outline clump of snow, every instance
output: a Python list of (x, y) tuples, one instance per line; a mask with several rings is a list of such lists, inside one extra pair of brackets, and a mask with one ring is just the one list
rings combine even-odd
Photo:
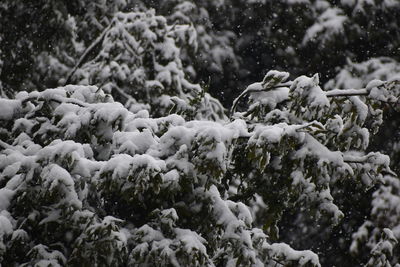
[(299, 117), (311, 120), (318, 117), (322, 116), (329, 111), (330, 106), (330, 102), (325, 93), (319, 85), (319, 78), (317, 74), (310, 78), (305, 76), (301, 76), (294, 80), (290, 88), (289, 96), (292, 100), (292, 104), (291, 108), (295, 113)]
[(321, 45), (332, 40), (336, 37), (344, 33), (344, 25), (348, 19), (348, 17), (344, 15), (342, 10), (338, 8), (328, 8), (318, 17), (317, 22), (309, 28), (307, 30), (303, 39), (302, 44), (304, 45), (310, 42), (314, 42), (314, 41), (318, 40)]
[(19, 110), (20, 108), (21, 110), (21, 101), (17, 100), (5, 99), (0, 98), (0, 122), (1, 120), (8, 121), (13, 119), (16, 117)]

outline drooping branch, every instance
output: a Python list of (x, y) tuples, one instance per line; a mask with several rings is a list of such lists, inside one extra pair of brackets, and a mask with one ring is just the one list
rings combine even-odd
[[(232, 108), (231, 108), (230, 112), (230, 116), (232, 116), (235, 111), (238, 104), (240, 100), (250, 93), (257, 92), (262, 92), (271, 91), (279, 88), (290, 87), (292, 83), (293, 82), (286, 82), (274, 87), (271, 87), (263, 89), (256, 89), (249, 87), (240, 94), (233, 102)], [(369, 94), (369, 92), (364, 88), (360, 89), (335, 89), (330, 91), (326, 91), (325, 93), (327, 97), (339, 97), (360, 96), (365, 96)]]
[(291, 86), (292, 82), (285, 82), (287, 83), (283, 83), (277, 86), (265, 88), (263, 89), (255, 89), (250, 87), (250, 86), (241, 93), (233, 102), (232, 109), (231, 107), (230, 113), (230, 117), (232, 116), (235, 111), (238, 104), (240, 100), (248, 94), (250, 93), (257, 92), (265, 92), (274, 90), (280, 88), (288, 87)]
[(81, 107), (85, 107), (89, 106), (85, 103), (77, 99), (70, 98), (64, 99), (60, 96), (54, 95), (50, 96), (47, 96), (46, 98), (34, 96), (30, 96), (20, 101), (23, 107), (27, 102), (34, 100), (42, 101), (45, 100), (53, 101), (60, 104), (63, 103), (73, 104), (77, 105)]
[[(369, 91), (365, 88), (361, 88), (359, 89), (335, 89), (328, 91), (325, 92), (326, 97), (341, 97), (362, 96), (367, 96), (369, 95)], [(240, 100), (244, 97), (250, 93), (255, 92), (262, 92), (271, 91), (279, 88), (290, 87), (292, 83), (290, 80), (289, 82), (283, 83), (277, 86), (261, 89), (257, 89), (250, 87), (250, 86), (239, 95), (233, 102), (232, 109), (231, 107), (230, 114), (230, 118), (233, 115)], [(384, 102), (387, 103), (391, 103), (389, 102)], [(383, 102), (385, 101), (380, 101)]]
[(125, 99), (125, 104), (131, 102), (135, 101), (134, 100), (134, 98), (128, 94), (126, 93), (117, 86), (113, 86), (112, 89), (113, 90), (123, 98)]
[(104, 39), (104, 38), (109, 30), (112, 26), (114, 22), (114, 19), (103, 31), (100, 35), (85, 51), (79, 59), (71, 71), (68, 75), (64, 84), (64, 86), (70, 83), (71, 79), (73, 75), (79, 67), (81, 67), (90, 54)]

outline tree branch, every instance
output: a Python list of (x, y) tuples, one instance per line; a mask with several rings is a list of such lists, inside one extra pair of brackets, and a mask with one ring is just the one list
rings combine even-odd
[(366, 89), (362, 88), (364, 89), (335, 89), (330, 91), (326, 91), (326, 93), (325, 93), (327, 97), (339, 97), (358, 96), (364, 96), (369, 94), (369, 93)]
[(24, 105), (28, 102), (34, 100), (42, 101), (46, 100), (53, 101), (60, 104), (63, 103), (73, 104), (77, 105), (81, 107), (85, 107), (89, 106), (85, 103), (76, 99), (71, 98), (61, 99), (63, 98), (56, 95), (49, 97), (39, 97), (31, 96), (21, 100), (21, 104)]
[(99, 37), (88, 47), (79, 59), (75, 66), (74, 67), (68, 75), (64, 84), (64, 86), (70, 83), (70, 81), (73, 75), (79, 67), (83, 65), (84, 62), (92, 51), (102, 42), (108, 31), (111, 27), (113, 24), (113, 20), (103, 31)]
[(243, 91), (233, 102), (232, 109), (231, 107), (230, 113), (230, 117), (232, 116), (235, 111), (236, 108), (239, 101), (246, 95), (253, 92), (265, 92), (275, 90), (275, 89), (287, 87), (291, 85), (293, 83), (289, 82), (285, 82), (287, 83), (283, 83), (277, 86), (265, 88), (261, 90), (251, 89), (248, 88)]
[(124, 98), (125, 98), (125, 104), (129, 102), (130, 101), (136, 100), (133, 97), (126, 93), (121, 89), (116, 86), (113, 86), (112, 89), (113, 91), (114, 89), (116, 93), (117, 93)]
[[(330, 91), (326, 91), (325, 94), (328, 97), (339, 97), (360, 96), (364, 96), (369, 94), (369, 92), (364, 88), (362, 89), (335, 89)], [(280, 88), (287, 87), (291, 85), (291, 82), (287, 82), (277, 86), (263, 89), (261, 90), (251, 89), (247, 89), (242, 92), (233, 102), (232, 109), (231, 107), (230, 113), (230, 117), (232, 116), (235, 111), (238, 104), (241, 99), (248, 94), (254, 92), (264, 92), (274, 90)]]
[(0, 147), (4, 148), (2, 149), (7, 149), (12, 148), (12, 146), (1, 140), (0, 141)]

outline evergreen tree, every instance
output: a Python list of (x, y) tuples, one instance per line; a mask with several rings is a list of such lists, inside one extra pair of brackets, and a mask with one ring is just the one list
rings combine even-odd
[[(394, 1), (330, 1), (326, 0), (294, 1), (190, 0), (44, 1), (7, 1), (0, 2), (0, 23), (7, 26), (0, 29), (0, 264), (7, 266), (246, 266), (399, 266), (400, 215), (399, 208), (400, 183), (396, 174), (399, 170), (398, 108), (400, 92), (399, 67), (397, 49), (399, 40), (397, 11), (400, 5)], [(265, 69), (287, 69), (291, 73), (273, 70), (268, 72), (262, 81), (253, 83), (240, 93), (238, 88), (259, 78)], [(226, 103), (237, 94), (228, 114), (219, 101), (208, 94), (207, 90)]]
[[(224, 117), (223, 108), (218, 100), (214, 99), (199, 86), (188, 81), (181, 59), (180, 49), (177, 45), (178, 41), (182, 46), (193, 47), (197, 45), (195, 33), (192, 28), (186, 25), (179, 25), (169, 26), (165, 18), (161, 16), (156, 16), (152, 10), (147, 12), (117, 13), (109, 25), (79, 59), (64, 83), (74, 83), (90, 85), (97, 85), (106, 91), (116, 96), (129, 107), (148, 109), (152, 115), (159, 116), (174, 112), (193, 118), (218, 119)], [(135, 104), (142, 103), (140, 107)]]
[[(149, 113), (144, 110), (133, 113), (95, 86), (69, 86), (32, 93), (20, 92), (15, 100), (1, 99), (2, 139), (1, 143), (2, 259), (6, 264), (101, 265), (227, 265), (274, 265), (319, 266), (318, 256), (310, 251), (294, 251), (285, 243), (272, 243), (279, 240), (278, 226), (283, 211), (293, 207), (302, 207), (304, 212), (316, 220), (322, 216), (328, 218), (332, 224), (340, 224), (343, 214), (331, 193), (342, 180), (352, 179), (361, 190), (384, 180), (384, 173), (391, 173), (388, 157), (376, 152), (365, 153), (368, 143), (368, 129), (363, 127), (368, 122), (376, 128), (381, 122), (381, 113), (376, 103), (384, 95), (387, 101), (396, 101), (399, 89), (395, 81), (383, 82), (373, 81), (364, 89), (323, 91), (318, 84), (318, 76), (298, 78), (287, 82), (288, 74), (271, 70), (261, 83), (251, 84), (243, 94), (250, 94), (251, 105), (245, 113), (233, 113), (232, 122), (188, 121), (176, 114), (157, 118), (149, 118)], [(371, 264), (389, 264), (386, 260), (391, 251), (386, 244), (394, 244), (396, 240), (390, 229), (385, 228), (383, 240), (372, 250)], [(267, 215), (256, 219), (263, 223), (263, 230), (256, 227), (255, 217), (258, 213)], [(253, 196), (259, 196), (260, 205), (253, 201)], [(388, 195), (383, 193), (376, 198), (382, 199)]]

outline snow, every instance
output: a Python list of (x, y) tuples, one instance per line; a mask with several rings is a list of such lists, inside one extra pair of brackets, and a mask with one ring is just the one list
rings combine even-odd
[(142, 242), (149, 243), (156, 240), (161, 240), (165, 239), (161, 232), (155, 230), (146, 224), (137, 229), (136, 231), (136, 235), (140, 236), (142, 241)]
[(61, 215), (61, 210), (50, 210), (52, 211), (48, 212), (46, 217), (39, 222), (39, 225), (48, 224), (46, 223), (52, 222), (56, 222), (60, 219), (62, 218)]
[(255, 129), (254, 133), (250, 139), (249, 144), (256, 142), (255, 145), (259, 147), (270, 143), (279, 143), (285, 133), (285, 128), (286, 124), (277, 124), (279, 125), (269, 126), (260, 126)]
[(305, 76), (298, 77), (294, 80), (290, 87), (289, 98), (292, 99), (290, 108), (294, 111), (296, 115), (300, 118), (306, 119), (311, 121), (324, 115), (329, 112), (330, 106), (330, 102), (327, 96), (325, 91), (323, 91), (319, 85), (319, 78), (317, 74), (310, 78)]
[(74, 207), (79, 209), (82, 208), (82, 203), (79, 199), (74, 187), (75, 184), (73, 179), (70, 175), (68, 171), (61, 167), (55, 164), (50, 164), (42, 170), (41, 176), (44, 180), (42, 185), (51, 191), (59, 190), (62, 198), (65, 198), (60, 202), (65, 202)]
[(309, 42), (313, 42), (317, 39), (321, 39), (322, 44), (327, 41), (334, 38), (338, 35), (344, 33), (344, 24), (348, 19), (348, 17), (344, 15), (342, 10), (338, 8), (329, 8), (322, 13), (318, 18), (317, 22), (309, 28), (307, 29), (302, 42), (303, 46)]
[(66, 186), (67, 187), (73, 187), (74, 183), (74, 181), (66, 170), (57, 165), (51, 165), (44, 169), (43, 168), (42, 176), (43, 178), (48, 179), (44, 184), (45, 186), (49, 186), (49, 189), (52, 190), (60, 184), (62, 184)]
[[(221, 256), (227, 265), (242, 262), (262, 266), (268, 264), (271, 259), (286, 263), (290, 261), (319, 266), (318, 256), (310, 251), (295, 251), (285, 243), (269, 244), (268, 237), (262, 230), (254, 227), (253, 220), (272, 203), (263, 190), (279, 190), (290, 201), (287, 205), (308, 205), (330, 215), (336, 224), (344, 215), (334, 203), (334, 188), (342, 179), (361, 178), (360, 187), (367, 188), (376, 185), (380, 189), (373, 194), (371, 220), (385, 209), (395, 213), (392, 225), (396, 223), (399, 199), (384, 182), (390, 182), (381, 172), (390, 172), (390, 158), (379, 153), (364, 153), (369, 144), (369, 119), (380, 114), (372, 107), (382, 101), (397, 101), (387, 84), (379, 80), (374, 80), (365, 85), (363, 80), (352, 77), (349, 69), (336, 79), (353, 85), (355, 89), (335, 89), (325, 91), (320, 87), (318, 75), (299, 77), (292, 82), (285, 82), (290, 77), (288, 72), (269, 71), (262, 82), (252, 84), (234, 101), (234, 106), (248, 93), (251, 107), (259, 107), (263, 112), (246, 117), (238, 113), (228, 121), (219, 102), (187, 79), (183, 68), (190, 64), (183, 59), (188, 51), (176, 38), (196, 48), (201, 37), (207, 45), (208, 36), (192, 25), (167, 25), (167, 19), (150, 12), (116, 13), (96, 44), (99, 54), (81, 62), (71, 74), (71, 81), (80, 84), (97, 84), (102, 87), (70, 85), (40, 92), (19, 93), (16, 100), (0, 99), (0, 120), (15, 121), (11, 129), (5, 128), (0, 134), (7, 137), (1, 144), (0, 167), (0, 249), (6, 236), (11, 234), (16, 226), (29, 230), (20, 218), (13, 219), (6, 209), (19, 200), (13, 197), (25, 191), (38, 195), (38, 205), (24, 215), (29, 221), (43, 227), (64, 220), (80, 237), (80, 242), (92, 234), (121, 251), (133, 246), (132, 255), (138, 254), (146, 264), (151, 265), (151, 257), (160, 257), (160, 262), (178, 265), (183, 258), (208, 258), (207, 249), (217, 260)], [(320, 15), (317, 22), (307, 31), (303, 44), (322, 38), (322, 44), (343, 32), (343, 27), (348, 19), (339, 8), (328, 8), (328, 2), (318, 1)], [(231, 51), (224, 44), (231, 42), (230, 37), (221, 37), (217, 45), (208, 44), (213, 58), (210, 67), (222, 72)], [(38, 264), (64, 265), (66, 259), (42, 244), (33, 248), (39, 251)], [(376, 249), (392, 249), (390, 241), (399, 236), (400, 228), (383, 229), (388, 240), (376, 242)], [(119, 211), (112, 206), (118, 205), (119, 197), (137, 214), (124, 214), (125, 221), (118, 219)], [(192, 12), (195, 3), (184, 2), (173, 15), (193, 22), (184, 12)], [(205, 224), (188, 229), (178, 228), (191, 223), (192, 217), (203, 216), (204, 211), (208, 212), (204, 218)], [(255, 203), (228, 200), (248, 192), (256, 196)], [(371, 222), (353, 236), (367, 239), (370, 233), (367, 226), (376, 227)], [(250, 161), (251, 166), (242, 173), (233, 173), (242, 162)], [(116, 102), (106, 92), (126, 99), (127, 104)], [(277, 177), (283, 188), (264, 188), (275, 183)], [(44, 103), (49, 104), (50, 112), (41, 114)], [(289, 4), (310, 4), (309, 1), (288, 1)], [(55, 199), (50, 208), (41, 199)], [(109, 266), (116, 252), (112, 251), (107, 259)], [(226, 180), (229, 188), (222, 189), (221, 178)], [(138, 221), (131, 222), (129, 217), (142, 216)], [(95, 52), (87, 50), (83, 55)]]
[(361, 101), (359, 97), (351, 96), (353, 97), (349, 97), (349, 100), (352, 102), (353, 106), (356, 110), (357, 118), (362, 126), (364, 122), (365, 122), (368, 116), (368, 106), (362, 101)]
[(122, 153), (127, 153), (131, 155), (140, 154), (144, 154), (153, 146), (157, 145), (157, 139), (154, 135), (148, 128), (142, 130), (144, 131), (124, 132), (116, 131), (113, 135), (113, 144), (115, 152), (119, 154)]
[[(140, 155), (136, 154), (133, 157), (127, 154), (118, 154), (113, 157), (108, 161), (104, 165), (99, 172), (104, 174), (111, 173), (111, 179), (125, 183), (126, 177), (132, 177), (133, 181), (135, 186), (139, 187), (146, 180), (146, 185), (151, 179), (148, 175), (153, 175), (160, 172), (165, 170), (166, 166), (164, 161), (156, 159), (149, 155)], [(141, 175), (137, 175), (131, 176), (142, 169), (146, 172)]]
[(26, 231), (25, 231), (21, 229), (16, 229), (12, 234), (11, 240), (28, 240), (29, 238), (29, 237)]
[(41, 244), (33, 247), (31, 250), (38, 260), (36, 264), (35, 265), (39, 267), (53, 266), (57, 267), (60, 266), (60, 267), (67, 262), (66, 258), (65, 257), (60, 251), (55, 250), (51, 250), (46, 246)]
[(319, 260), (318, 256), (314, 253), (310, 251), (297, 251), (293, 249), (288, 245), (284, 243), (275, 243), (270, 245), (270, 249), (277, 255), (275, 256), (278, 260), (280, 259), (293, 260), (297, 260), (301, 267), (302, 266), (308, 264), (306, 263), (310, 263), (314, 266), (321, 266), (319, 262)]
[(17, 115), (19, 109), (21, 109), (21, 101), (17, 100), (5, 99), (0, 98), (0, 121), (2, 120), (6, 121), (14, 119)]
[(339, 135), (342, 133), (344, 125), (343, 124), (343, 120), (340, 116), (336, 114), (333, 118), (328, 119), (325, 125), (325, 127), (327, 130)]
[(216, 187), (212, 185), (207, 193), (207, 197), (209, 197), (212, 202), (213, 211), (214, 215), (217, 219), (217, 225), (223, 226), (224, 230), (223, 238), (226, 239), (240, 240), (244, 244), (250, 249), (253, 247), (250, 234), (246, 229), (246, 225), (243, 220), (251, 220), (251, 214), (247, 207), (243, 205), (240, 208), (240, 212), (242, 219), (235, 216), (230, 207), (230, 202), (222, 199)]
[(89, 149), (88, 147), (70, 140), (65, 141), (59, 140), (61, 139), (56, 139), (47, 146), (40, 150), (37, 154), (37, 158), (41, 159), (45, 159), (51, 162), (56, 162), (58, 158), (64, 158), (70, 156), (72, 160), (76, 160), (80, 158), (85, 158), (85, 150)]
[(271, 110), (276, 108), (277, 105), (282, 102), (289, 99), (289, 88), (287, 87), (280, 87), (282, 88), (277, 88), (273, 90), (268, 91), (252, 92), (250, 94), (250, 99), (255, 102), (258, 101), (263, 105), (268, 106)]
[(21, 162), (16, 162), (14, 163), (9, 165), (5, 167), (2, 173), (2, 176), (5, 177), (12, 177), (17, 174), (21, 167)]
[(3, 241), (5, 237), (13, 233), (13, 226), (9, 219), (9, 213), (3, 210), (1, 211), (0, 212), (0, 249), (4, 251), (5, 247)]
[(342, 153), (338, 151), (331, 151), (323, 145), (310, 135), (306, 134), (308, 135), (305, 135), (304, 145), (302, 148), (295, 152), (295, 157), (301, 159), (299, 158), (304, 158), (307, 154), (311, 153), (320, 161), (327, 161), (331, 163), (335, 166), (345, 166), (349, 169), (351, 169), (350, 166), (346, 166), (343, 159)]
[(177, 170), (174, 169), (164, 174), (164, 181), (168, 183), (169, 182), (174, 182), (179, 181), (180, 176)]
[(179, 229), (175, 229), (176, 238), (181, 242), (183, 243), (184, 249), (186, 252), (190, 253), (199, 251), (199, 252), (203, 254), (207, 254), (206, 248), (204, 244), (206, 243), (206, 240), (200, 236), (195, 232), (191, 231), (187, 229), (181, 229), (177, 228)]
[[(336, 77), (328, 82), (326, 85), (327, 88), (332, 89), (335, 87), (344, 88), (362, 88), (366, 86), (371, 81), (376, 79), (389, 82), (393, 80), (397, 77), (400, 70), (400, 66), (398, 62), (393, 59), (384, 57), (377, 58), (372, 58), (366, 61), (358, 63), (355, 63), (349, 60), (347, 64), (344, 68), (340, 70)], [(356, 72), (359, 75), (355, 75)]]
[(329, 97), (345, 96), (345, 97), (353, 95), (367, 95), (368, 93), (368, 91), (364, 89), (334, 89), (326, 92), (326, 96)]
[[(386, 89), (385, 84), (383, 81), (377, 80), (372, 80), (367, 84), (366, 89), (369, 93), (368, 97), (375, 100), (380, 101), (386, 102), (397, 103), (398, 101), (398, 97), (394, 96), (390, 91)], [(397, 77), (394, 77), (390, 80), (395, 81), (396, 81)]]
[(54, 112), (58, 115), (63, 116), (61, 120), (58, 122), (58, 126), (67, 130), (65, 133), (67, 137), (71, 138), (75, 137), (77, 133), (81, 128), (81, 127), (89, 122), (91, 118), (91, 114), (88, 112), (82, 112), (81, 108), (75, 105), (71, 104), (64, 104), (57, 107)]
[[(1, 188), (0, 191), (0, 211), (7, 210), (10, 205), (13, 195), (14, 197), (15, 191), (13, 190), (11, 190), (7, 188)], [(13, 189), (12, 187), (11, 189)]]

